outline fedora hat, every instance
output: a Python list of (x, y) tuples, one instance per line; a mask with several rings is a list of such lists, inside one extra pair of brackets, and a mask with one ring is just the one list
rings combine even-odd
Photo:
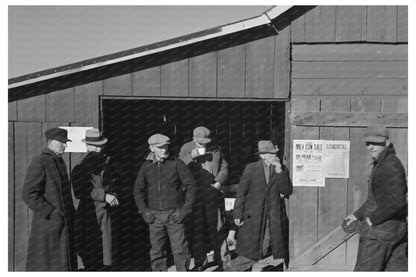
[(265, 153), (276, 154), (279, 150), (279, 148), (273, 144), (270, 140), (262, 140), (258, 142), (258, 154), (267, 154)]
[(84, 143), (92, 145), (103, 145), (107, 142), (107, 138), (102, 137), (101, 134), (97, 128), (92, 128), (94, 129), (87, 129), (86, 131), (86, 135), (85, 139), (80, 140)]

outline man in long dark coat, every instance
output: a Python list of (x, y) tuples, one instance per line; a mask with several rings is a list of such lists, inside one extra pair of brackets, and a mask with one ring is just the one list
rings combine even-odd
[(72, 172), (72, 181), (75, 197), (80, 200), (77, 209), (75, 219), (75, 226), (77, 247), (77, 251), (87, 271), (104, 271), (114, 269), (114, 256), (112, 226), (112, 218), (119, 203), (116, 194), (117, 187), (116, 184), (118, 178), (116, 169), (110, 162), (110, 157), (104, 153), (103, 149), (108, 139), (101, 136), (99, 130), (94, 128), (86, 130), (86, 138), (82, 140), (87, 145), (87, 153), (80, 163), (75, 166)]
[(288, 264), (289, 255), (288, 244), (288, 236), (289, 224), (285, 207), (285, 198), (292, 194), (293, 190), (292, 184), (289, 177), (289, 173), (286, 167), (282, 165), (276, 155), (278, 148), (270, 141), (259, 141), (258, 144), (259, 161), (247, 165), (240, 180), (234, 207), (234, 223), (239, 226), (236, 249), (238, 257), (231, 261), (231, 267), (226, 270), (237, 271), (244, 271), (249, 270), (256, 262), (269, 256), (272, 256), (273, 260), (284, 259), (286, 264)]
[(35, 157), (30, 164), (25, 179), (22, 192), (22, 196), (23, 200), (33, 212), (33, 216), (28, 245), (26, 264), (26, 271), (72, 271), (77, 270), (77, 262), (74, 245), (73, 226), (74, 205), (72, 200), (70, 182), (68, 177), (66, 165), (61, 156), (64, 152), (68, 139), (66, 130), (59, 128), (51, 128), (45, 132), (47, 142), (47, 146), (40, 155)]
[(347, 216), (347, 226), (360, 220), (360, 237), (355, 271), (400, 271), (407, 270), (407, 187), (406, 176), (404, 168), (400, 161), (397, 157), (392, 143), (388, 140), (389, 136), (388, 130), (384, 126), (378, 125), (374, 125), (367, 128), (364, 135), (364, 139), (368, 150), (373, 160), (373, 167), (370, 175), (367, 200), (354, 214)]
[(182, 146), (180, 153), (180, 157), (189, 167), (196, 181), (196, 192), (194, 204), (192, 208), (190, 227), (192, 239), (192, 250), (194, 258), (194, 266), (193, 271), (204, 271), (204, 263), (207, 259), (207, 253), (214, 249), (214, 262), (219, 266), (214, 270), (219, 271), (223, 269), (220, 252), (221, 243), (218, 228), (223, 223), (219, 221), (224, 211), (224, 199), (220, 188), (225, 184), (228, 176), (228, 165), (219, 147), (210, 137), (210, 130), (205, 127), (201, 126), (194, 129), (193, 134), (193, 140), (186, 143)]

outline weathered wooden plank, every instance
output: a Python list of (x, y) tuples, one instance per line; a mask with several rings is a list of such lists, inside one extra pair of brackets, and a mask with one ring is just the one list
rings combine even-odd
[(14, 176), (15, 168), (15, 154), (14, 147), (15, 143), (14, 138), (14, 125), (11, 121), (8, 124), (8, 271), (14, 271), (14, 247), (15, 239), (14, 235), (15, 225), (15, 174)]
[(331, 255), (331, 252), (335, 250), (341, 246), (344, 242), (348, 240), (355, 235), (351, 234), (348, 234), (339, 226), (332, 229), (326, 236), (322, 237), (319, 241), (314, 244), (302, 254), (298, 256), (294, 262), (295, 266), (298, 265), (310, 265), (310, 266), (318, 264), (327, 254)]
[(320, 107), (320, 99), (318, 98), (309, 99), (296, 97), (297, 98), (292, 98), (291, 105), (291, 112), (312, 112), (319, 111)]
[(381, 112), (390, 113), (397, 113), (395, 112), (402, 113), (407, 113), (408, 111), (408, 99), (407, 95), (402, 97), (386, 98), (382, 98), (381, 101)]
[(275, 55), (274, 59), (275, 65), (274, 93), (274, 98), (288, 98), (290, 93), (290, 80), (291, 60), (290, 62), (291, 48), (290, 38), (291, 34), (290, 31), (290, 27), (286, 27), (285, 29), (281, 30), (277, 36), (275, 36)]
[(394, 45), (372, 44), (320, 44), (318, 45), (294, 45), (292, 51), (292, 57), (293, 61), (367, 61), (408, 61), (408, 45)]
[(84, 122), (95, 127), (98, 127), (99, 113), (99, 95), (103, 95), (103, 81), (99, 81), (75, 87), (74, 96), (74, 122)]
[(275, 40), (274, 36), (273, 36), (247, 43), (246, 53), (245, 88), (245, 97), (250, 98), (273, 98), (274, 94), (273, 90), (274, 86), (274, 80), (275, 62), (274, 60), (275, 56), (274, 52), (275, 44)]
[(397, 30), (397, 42), (408, 42), (408, 7), (406, 6), (398, 6), (398, 11)]
[(149, 68), (139, 71), (133, 73), (133, 90), (132, 94), (135, 96), (161, 96), (161, 66)]
[(387, 94), (389, 95), (394, 94), (403, 95), (407, 95), (408, 91), (408, 79), (319, 79), (308, 79), (292, 79), (292, 94), (295, 95), (346, 95), (350, 94), (377, 95)]
[(333, 42), (335, 39), (335, 6), (318, 6), (305, 14), (305, 42)]
[(301, 43), (305, 42), (305, 15), (301, 15), (292, 21), (291, 26), (291, 42), (294, 43)]
[(408, 65), (406, 61), (384, 62), (357, 62), (292, 62), (292, 78), (354, 78), (358, 79), (379, 78), (407, 78), (407, 69)]
[(46, 94), (46, 121), (58, 121), (69, 122), (74, 120), (74, 88), (65, 89)]
[(352, 112), (353, 113), (347, 112), (292, 112), (291, 117), (291, 124), (298, 126), (337, 126), (355, 126), (353, 127), (368, 126), (377, 123), (392, 127), (408, 127), (408, 113), (390, 113)]
[(20, 100), (17, 101), (17, 111), (18, 121), (45, 121), (46, 115), (46, 96), (44, 95), (39, 95), (37, 96)]
[(104, 80), (103, 85), (103, 94), (106, 95), (115, 95), (128, 96), (132, 95), (133, 86), (132, 75), (133, 74), (125, 74), (123, 75), (122, 75), (107, 79)]
[(194, 57), (190, 59), (189, 70), (190, 68), (189, 77), (189, 96), (194, 97), (216, 97), (217, 75), (217, 52), (212, 52), (206, 54)]
[(15, 102), (9, 102), (8, 105), (8, 121), (17, 121), (17, 101), (13, 101)]
[(360, 97), (358, 98), (351, 98), (351, 112), (380, 112), (381, 100), (376, 98), (368, 98)]
[(237, 46), (218, 51), (218, 86), (217, 97), (235, 97), (242, 98), (244, 97), (245, 79), (245, 62), (246, 44)]
[(350, 270), (348, 271), (352, 271), (354, 268), (356, 262), (358, 249), (359, 235), (356, 235), (354, 236), (346, 242), (346, 265)]
[(396, 42), (397, 16), (397, 7), (393, 6), (367, 6), (367, 41), (388, 42)]
[(28, 209), (22, 198), (22, 190), (25, 176), (28, 164), (27, 157), (28, 157), (27, 146), (27, 123), (17, 122), (15, 124), (15, 168), (14, 177), (15, 181), (14, 192), (14, 208), (15, 212), (14, 217), (15, 222), (14, 235), (14, 267), (15, 271), (22, 271), (25, 269), (27, 245), (28, 239), (27, 235), (28, 231)]
[(188, 89), (189, 75), (188, 71), (189, 63), (188, 59), (187, 59), (163, 65), (161, 69), (161, 96), (186, 97), (189, 95)]
[(366, 41), (366, 6), (336, 6), (336, 36), (335, 40), (338, 42), (351, 41)]

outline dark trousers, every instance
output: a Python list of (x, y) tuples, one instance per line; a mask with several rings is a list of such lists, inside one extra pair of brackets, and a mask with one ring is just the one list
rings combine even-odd
[(192, 231), (192, 249), (195, 266), (202, 266), (206, 258), (206, 255), (209, 251), (214, 250), (214, 261), (218, 263), (221, 261), (221, 243), (219, 239), (219, 234), (217, 229), (219, 220), (217, 199), (213, 197), (210, 201), (204, 200), (193, 206), (191, 219)]
[(372, 239), (365, 237), (360, 237), (358, 250), (357, 259), (354, 271), (384, 271), (387, 264), (392, 254), (395, 247), (395, 243), (382, 242), (376, 239)]
[(151, 224), (149, 224), (150, 239), (151, 247), (150, 254), (152, 271), (168, 271), (168, 260), (167, 241), (169, 238), (176, 269), (176, 271), (187, 271), (189, 267), (190, 256), (187, 243), (185, 239), (185, 229), (184, 224), (174, 223), (170, 216), (175, 210), (170, 210), (166, 211), (152, 211), (152, 213), (155, 217), (155, 221)]

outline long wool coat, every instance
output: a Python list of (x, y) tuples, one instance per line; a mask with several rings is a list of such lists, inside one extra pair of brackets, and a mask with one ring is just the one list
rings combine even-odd
[[(72, 200), (70, 184), (65, 163), (55, 153), (48, 149), (44, 149), (41, 154), (34, 158), (29, 166), (25, 179), (22, 192), (22, 199), (34, 213), (29, 238), (26, 265), (26, 271), (68, 271), (77, 270), (77, 263), (73, 240), (73, 220), (74, 208)], [(62, 216), (54, 216), (50, 218), (51, 212), (55, 215), (59, 214)]]
[[(269, 183), (266, 184), (264, 169), (262, 160), (247, 165), (240, 180), (236, 200), (234, 206), (234, 219), (242, 219), (244, 222), (243, 226), (239, 227), (236, 250), (236, 253), (256, 261), (262, 259), (262, 245), (266, 223), (266, 212), (269, 211), (270, 230), (272, 245), (272, 253), (274, 259), (283, 258), (288, 262), (289, 256), (288, 242), (289, 232), (289, 224), (286, 212), (284, 198), (292, 194), (293, 190), (292, 184), (289, 177), (289, 173), (286, 167), (283, 167), (283, 171), (278, 174), (273, 171), (269, 179)], [(281, 193), (285, 197), (280, 197)]]

